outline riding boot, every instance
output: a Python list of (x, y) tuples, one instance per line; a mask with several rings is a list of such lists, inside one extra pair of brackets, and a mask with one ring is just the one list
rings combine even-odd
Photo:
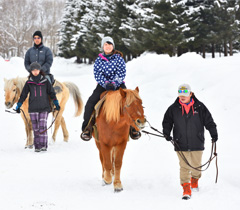
[(80, 136), (82, 140), (87, 141), (89, 141), (92, 137), (93, 125), (94, 127), (95, 121), (95, 112), (92, 113), (94, 114), (92, 114), (88, 124), (83, 131)]
[(137, 132), (135, 128), (131, 126), (130, 129), (130, 137), (134, 140), (138, 140), (141, 136), (141, 134), (138, 130)]

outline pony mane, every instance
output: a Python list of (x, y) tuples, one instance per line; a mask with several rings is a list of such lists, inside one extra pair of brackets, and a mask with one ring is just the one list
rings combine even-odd
[(16, 77), (18, 78), (8, 79), (10, 80), (5, 80), (5, 84), (4, 89), (9, 89), (7, 88), (14, 86), (12, 85), (16, 85), (16, 86), (20, 93), (21, 93), (24, 86), (27, 80), (27, 78), (22, 78)]
[(108, 122), (112, 121), (117, 122), (120, 120), (120, 116), (124, 105), (128, 106), (130, 106), (131, 103), (137, 99), (141, 99), (138, 93), (138, 91), (134, 90), (127, 89), (123, 89), (123, 90), (126, 94), (126, 100), (125, 104), (123, 104), (123, 99), (124, 99), (120, 93), (120, 90), (109, 92), (106, 96), (105, 103), (104, 101), (103, 107), (103, 111), (106, 117), (106, 121)]

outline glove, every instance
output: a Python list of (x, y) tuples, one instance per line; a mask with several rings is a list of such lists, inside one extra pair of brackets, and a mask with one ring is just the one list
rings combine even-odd
[(18, 102), (16, 107), (15, 110), (17, 113), (20, 113), (20, 108), (22, 105), (22, 103)]
[(111, 82), (111, 83), (107, 81), (105, 83), (105, 88), (107, 91), (112, 90), (116, 90), (116, 86), (115, 82)]
[(213, 143), (217, 141), (218, 140), (218, 136), (214, 136), (213, 135), (212, 140)]
[(56, 110), (58, 110), (59, 112), (60, 108), (58, 100), (53, 100), (54, 105), (56, 106)]
[(171, 141), (172, 139), (172, 137), (170, 136), (165, 136), (165, 138), (167, 141)]

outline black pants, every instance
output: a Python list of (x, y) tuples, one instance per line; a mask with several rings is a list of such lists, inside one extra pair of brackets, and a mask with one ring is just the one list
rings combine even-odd
[[(104, 88), (98, 84), (97, 86), (90, 97), (89, 98), (85, 106), (84, 116), (84, 120), (82, 126), (82, 131), (84, 130), (88, 123), (90, 119), (92, 113), (94, 109), (94, 107), (100, 99), (100, 96), (105, 90), (106, 92), (105, 88)], [(122, 83), (119, 88), (117, 88), (118, 90), (121, 86), (121, 88), (126, 89), (126, 87), (124, 83)]]

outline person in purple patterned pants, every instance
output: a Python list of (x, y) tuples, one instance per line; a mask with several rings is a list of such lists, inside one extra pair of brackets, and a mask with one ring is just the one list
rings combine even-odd
[(48, 112), (43, 112), (39, 113), (37, 112), (32, 112), (34, 113), (29, 113), (31, 118), (32, 126), (34, 133), (34, 143), (35, 149), (39, 150), (46, 151), (48, 146), (48, 140), (47, 131), (43, 131), (47, 129), (47, 124)]
[(49, 97), (53, 100), (54, 105), (56, 106), (56, 110), (60, 110), (59, 102), (58, 101), (54, 90), (51, 84), (44, 74), (41, 70), (41, 64), (35, 62), (30, 65), (31, 72), (25, 84), (23, 89), (19, 100), (17, 104), (16, 111), (18, 113), (20, 113), (20, 108), (30, 92), (29, 99), (29, 106), (28, 111), (30, 115), (31, 120), (34, 133), (34, 140), (35, 152), (47, 151), (48, 140), (47, 131), (47, 122), (48, 114), (51, 110), (50, 102)]

